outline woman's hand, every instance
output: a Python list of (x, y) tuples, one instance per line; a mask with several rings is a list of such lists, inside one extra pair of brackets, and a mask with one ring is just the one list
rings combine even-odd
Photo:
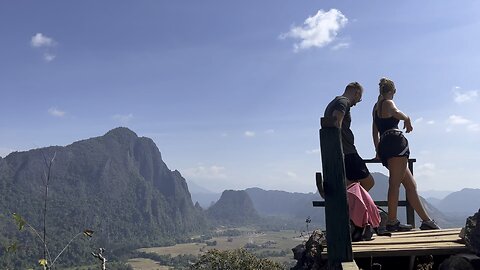
[(412, 131), (413, 129), (413, 125), (412, 127), (411, 121), (409, 117), (408, 116), (406, 120), (404, 120), (404, 129), (406, 129), (406, 133), (408, 133)]

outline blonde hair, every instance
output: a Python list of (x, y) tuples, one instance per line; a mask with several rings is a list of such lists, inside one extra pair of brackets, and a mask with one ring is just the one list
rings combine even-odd
[(379, 86), (380, 95), (386, 94), (387, 93), (396, 89), (393, 81), (387, 78), (384, 77), (380, 79)]
[(379, 86), (379, 93), (380, 91), (377, 101), (377, 103), (381, 101), (384, 97), (382, 95), (394, 90), (395, 90), (395, 86), (393, 81), (385, 77), (383, 77), (380, 79)]

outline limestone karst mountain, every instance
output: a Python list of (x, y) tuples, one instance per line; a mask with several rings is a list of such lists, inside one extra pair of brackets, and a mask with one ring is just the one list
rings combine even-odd
[(254, 223), (259, 221), (259, 216), (253, 205), (252, 201), (247, 192), (243, 190), (238, 191), (230, 190), (225, 190), (222, 194), (219, 200), (213, 205), (207, 209), (207, 215), (210, 219), (218, 224), (223, 225), (244, 225)]
[[(158, 148), (151, 139), (138, 136), (128, 128), (116, 128), (102, 136), (79, 141), (64, 147), (56, 146), (21, 152), (15, 152), (0, 160), (0, 224), (0, 229), (8, 230), (4, 235), (21, 237), (8, 222), (10, 212), (20, 213), (33, 227), (41, 228), (44, 191), (45, 160), (49, 160), (55, 156), (49, 187), (47, 221), (47, 235), (52, 246), (59, 246), (69, 240), (77, 232), (81, 232), (85, 227), (95, 231), (94, 243), (111, 251), (128, 247), (158, 245), (176, 238), (185, 237), (186, 233), (202, 230), (206, 228), (206, 218), (201, 208), (194, 206), (185, 180), (178, 171), (171, 171), (164, 162)], [(82, 256), (75, 244), (67, 257)]]

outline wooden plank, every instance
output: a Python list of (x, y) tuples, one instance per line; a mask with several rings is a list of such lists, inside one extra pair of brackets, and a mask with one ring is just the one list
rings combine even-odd
[(460, 239), (457, 237), (437, 237), (435, 238), (430, 238), (408, 239), (393, 239), (387, 240), (371, 241), (371, 243), (365, 243), (365, 242), (357, 244), (356, 243), (352, 245), (353, 250), (357, 247), (372, 247), (380, 245), (399, 245), (404, 244), (437, 243), (460, 243)]
[(461, 228), (449, 228), (451, 229), (431, 230), (414, 230), (403, 232), (394, 232), (391, 237), (405, 237), (416, 236), (414, 237), (423, 236), (442, 235), (447, 233), (448, 234), (459, 234), (461, 230)]
[(452, 255), (468, 251), (458, 235), (461, 229), (459, 228), (453, 228), (451, 229), (433, 230), (425, 231), (417, 230), (406, 232), (401, 232), (393, 233), (391, 237), (385, 236), (375, 236), (372, 241), (352, 242), (352, 249), (355, 258), (368, 257), (412, 256), (433, 255)]
[(460, 242), (460, 238), (459, 235), (460, 229), (449, 229), (445, 230), (419, 231), (406, 232), (398, 233), (392, 233), (392, 237), (386, 236), (374, 236), (374, 239), (370, 241), (364, 241), (352, 243), (352, 246), (364, 246), (377, 245), (386, 243), (390, 244), (401, 243), (419, 243), (426, 242), (424, 243), (437, 242)]
[(345, 262), (341, 263), (342, 269), (343, 270), (359, 270), (359, 269), (355, 262), (354, 261), (352, 262)]
[[(325, 201), (312, 201), (313, 208), (314, 207), (325, 207)], [(388, 206), (388, 202), (386, 201), (374, 201), (374, 203), (378, 206), (384, 206), (382, 207)], [(398, 206), (399, 206), (403, 207), (408, 205), (407, 201), (398, 201)]]
[(325, 214), (326, 228), (328, 232), (327, 245), (329, 250), (328, 257), (329, 264), (334, 265), (340, 265), (341, 262), (349, 262), (353, 261), (348, 210), (345, 181), (345, 172), (340, 129), (334, 126), (335, 119), (325, 117), (321, 119), (320, 139), (323, 174), (323, 186), (325, 194)]
[(382, 250), (355, 251), (354, 256), (355, 258), (370, 257), (388, 257), (411, 256), (439, 255), (453, 255), (466, 252), (469, 250), (464, 246), (456, 246), (458, 247), (453, 246), (441, 248), (426, 248), (428, 247), (421, 248), (413, 246), (409, 246), (402, 249), (391, 249), (388, 247)]
[(323, 178), (321, 173), (320, 172), (316, 172), (316, 183), (317, 189), (319, 193), (322, 198), (325, 198), (325, 193), (323, 183)]

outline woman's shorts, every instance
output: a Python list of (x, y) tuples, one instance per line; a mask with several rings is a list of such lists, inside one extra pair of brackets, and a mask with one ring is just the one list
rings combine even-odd
[(348, 180), (356, 182), (369, 176), (371, 174), (370, 173), (365, 163), (362, 158), (357, 154), (359, 153), (353, 153), (351, 154), (345, 154), (344, 158), (346, 177)]
[(403, 134), (402, 131), (395, 131), (397, 130), (391, 132), (387, 130), (383, 136), (382, 134), (380, 141), (378, 145), (378, 153), (383, 165), (388, 168), (388, 159), (395, 157), (406, 157), (408, 158), (410, 154), (408, 141)]

